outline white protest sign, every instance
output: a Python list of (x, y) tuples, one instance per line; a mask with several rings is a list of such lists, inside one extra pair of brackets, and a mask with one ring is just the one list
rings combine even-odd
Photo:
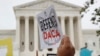
[(41, 49), (50, 48), (57, 48), (58, 47), (60, 42), (62, 38), (62, 33), (60, 25), (57, 17), (53, 6), (50, 6), (50, 7), (38, 14), (37, 17), (38, 25), (39, 29), (39, 33), (40, 41), (39, 39), (40, 43), (40, 47)]

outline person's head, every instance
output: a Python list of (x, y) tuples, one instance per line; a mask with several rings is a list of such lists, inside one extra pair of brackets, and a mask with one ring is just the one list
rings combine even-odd
[(86, 44), (85, 42), (84, 47), (80, 48), (82, 49), (86, 49), (88, 46), (87, 42)]
[(89, 47), (88, 46), (87, 42), (86, 44), (85, 42), (85, 48)]

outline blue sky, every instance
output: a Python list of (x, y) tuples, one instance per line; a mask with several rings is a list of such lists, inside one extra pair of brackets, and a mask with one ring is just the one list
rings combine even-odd
[[(13, 9), (14, 6), (18, 5), (29, 2), (33, 1), (35, 0), (0, 0), (0, 30), (14, 29), (16, 29), (16, 22), (15, 15)], [(98, 29), (98, 26), (93, 25), (88, 18), (89, 18), (91, 17), (87, 14), (89, 16), (84, 17), (84, 20), (83, 18), (81, 23), (82, 25), (82, 29)], [(80, 6), (84, 6), (83, 5), (86, 0), (62, 0), (73, 4), (75, 4)], [(88, 19), (88, 20), (87, 21), (87, 19)]]

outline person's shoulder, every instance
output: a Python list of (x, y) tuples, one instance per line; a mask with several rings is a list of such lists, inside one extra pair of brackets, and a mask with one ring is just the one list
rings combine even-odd
[(80, 50), (87, 49), (83, 47), (84, 48), (80, 48), (82, 49)]

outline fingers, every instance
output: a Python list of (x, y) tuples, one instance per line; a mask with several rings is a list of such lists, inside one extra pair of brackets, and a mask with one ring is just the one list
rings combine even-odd
[(65, 35), (64, 35), (62, 39), (59, 47), (62, 48), (69, 48), (71, 46), (69, 37)]
[(66, 48), (66, 49), (73, 48), (73, 46), (71, 42), (69, 37), (65, 35), (64, 34), (62, 41), (61, 40), (61, 45), (59, 46)]
[(64, 35), (64, 45), (67, 45), (65, 44), (70, 43), (70, 40), (68, 36)]
[(62, 39), (59, 47), (63, 47), (70, 48), (68, 47), (73, 48), (73, 46), (71, 42), (69, 37), (65, 35), (64, 35)]
[(63, 42), (64, 40), (64, 44), (62, 45), (67, 46), (71, 46), (72, 45), (69, 37), (65, 35), (64, 36), (63, 40), (64, 38)]
[(68, 37), (65, 35), (64, 35), (61, 41), (60, 45), (63, 45), (70, 42), (69, 37)]
[(64, 38), (64, 44), (63, 44), (66, 49), (68, 50), (69, 49), (72, 53), (73, 56), (75, 53), (75, 49), (72, 44), (69, 37), (65, 35)]

